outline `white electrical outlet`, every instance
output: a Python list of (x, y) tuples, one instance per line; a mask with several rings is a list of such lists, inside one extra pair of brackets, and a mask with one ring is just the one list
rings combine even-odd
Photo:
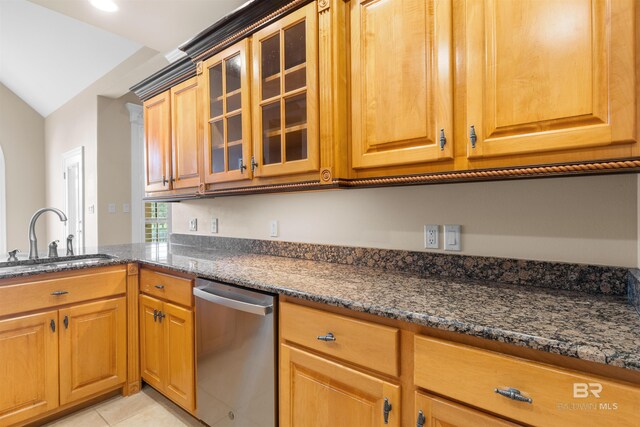
[(130, 211), (130, 205), (128, 203), (124, 203), (122, 208), (123, 213), (129, 213)]
[(270, 237), (278, 237), (278, 227), (278, 221), (276, 220), (272, 220), (270, 223)]
[(218, 232), (218, 218), (212, 218), (211, 223), (211, 233), (217, 234)]
[(115, 203), (109, 203), (108, 206), (108, 213), (111, 214), (115, 214), (117, 209)]
[(439, 249), (439, 225), (424, 225), (424, 247), (430, 249)]
[(461, 225), (445, 225), (444, 228), (445, 235), (444, 250), (447, 251), (461, 251)]
[(189, 220), (189, 231), (197, 231), (197, 218), (193, 218)]

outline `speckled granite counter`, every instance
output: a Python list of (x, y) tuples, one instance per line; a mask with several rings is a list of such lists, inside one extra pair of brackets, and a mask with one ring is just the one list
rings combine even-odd
[(628, 300), (620, 296), (592, 295), (585, 293), (449, 278), (431, 277), (372, 268), (222, 250), (204, 250), (191, 247), (150, 244), (101, 247), (97, 252), (118, 257), (110, 263), (140, 262), (229, 283), (401, 320), (558, 354), (640, 371), (640, 317)]

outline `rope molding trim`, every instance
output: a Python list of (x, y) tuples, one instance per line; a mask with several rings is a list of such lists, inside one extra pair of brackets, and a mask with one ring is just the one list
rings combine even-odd
[(421, 175), (375, 178), (369, 178), (350, 180), (338, 180), (341, 186), (354, 187), (372, 185), (397, 184), (408, 184), (427, 183), (460, 180), (472, 180), (498, 178), (537, 176), (551, 176), (560, 174), (591, 173), (620, 171), (640, 169), (640, 160), (625, 160), (623, 161), (600, 162), (566, 165), (555, 165), (506, 169), (466, 171)]

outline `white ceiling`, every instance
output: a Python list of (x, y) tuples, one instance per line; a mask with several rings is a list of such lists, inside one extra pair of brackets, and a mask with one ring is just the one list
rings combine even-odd
[[(6, 86), (45, 117), (93, 83), (107, 75), (110, 81), (109, 93), (100, 93), (113, 96), (126, 93), (128, 87), (139, 79), (146, 77), (168, 63), (164, 58), (184, 42), (242, 4), (246, 0), (115, 0), (120, 9), (114, 13), (106, 13), (93, 8), (87, 0), (0, 0), (0, 82)], [(151, 57), (150, 52), (157, 52), (158, 57)]]

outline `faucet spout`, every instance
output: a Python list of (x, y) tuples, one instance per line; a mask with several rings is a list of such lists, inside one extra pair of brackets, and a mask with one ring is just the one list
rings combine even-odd
[(38, 259), (37, 237), (35, 231), (35, 226), (38, 219), (43, 213), (48, 212), (53, 212), (57, 214), (61, 222), (67, 222), (67, 217), (64, 212), (56, 208), (42, 208), (35, 212), (31, 219), (29, 227), (29, 240), (30, 242), (29, 259)]

